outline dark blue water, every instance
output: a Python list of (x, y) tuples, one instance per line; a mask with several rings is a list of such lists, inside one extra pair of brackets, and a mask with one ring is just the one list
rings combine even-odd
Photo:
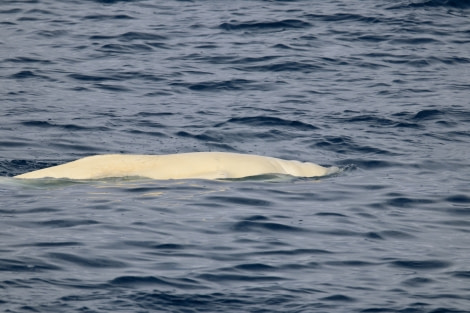
[[(470, 312), (470, 2), (462, 0), (338, 1), (234, 1), (1, 0), (0, 11), (0, 312), (433, 312)], [(251, 153), (339, 166), (343, 172), (323, 179), (207, 181), (203, 180), (161, 181), (125, 179), (94, 181), (18, 181), (10, 176), (95, 154), (114, 153), (166, 154), (193, 151), (222, 151)]]

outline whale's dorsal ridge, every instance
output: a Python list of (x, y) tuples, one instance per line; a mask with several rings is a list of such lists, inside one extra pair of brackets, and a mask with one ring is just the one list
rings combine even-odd
[(27, 179), (42, 178), (97, 179), (111, 177), (139, 176), (154, 179), (189, 179), (193, 178), (210, 179), (221, 179), (240, 178), (268, 174), (283, 174), (301, 177), (313, 177), (331, 174), (334, 168), (327, 168), (313, 163), (294, 161), (256, 155), (222, 152), (193, 152), (187, 153), (164, 155), (145, 155), (111, 154), (90, 156), (60, 165), (34, 171), (19, 175), (14, 177)]

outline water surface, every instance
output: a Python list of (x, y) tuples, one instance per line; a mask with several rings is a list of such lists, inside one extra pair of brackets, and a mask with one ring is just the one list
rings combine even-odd
[[(393, 1), (229, 1), (107, 1), (5, 0), (0, 3), (0, 173), (0, 310), (7, 312), (450, 312), (469, 312), (470, 243), (470, 191), (469, 184), (470, 102), (470, 4), (465, 0)], [(162, 154), (194, 151), (222, 151), (257, 154), (341, 167), (342, 173), (319, 179), (267, 177), (227, 181), (186, 180), (163, 181), (129, 178), (88, 181), (53, 180), (19, 181), (11, 176), (95, 154), (114, 153)]]

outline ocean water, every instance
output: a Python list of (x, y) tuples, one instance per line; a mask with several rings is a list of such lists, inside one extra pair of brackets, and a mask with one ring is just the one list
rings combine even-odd
[[(470, 2), (465, 0), (264, 1), (246, 0), (221, 1), (79, 0), (1, 0), (0, 11), (0, 312), (362, 312), (451, 313), (470, 312)], [(91, 181), (52, 180), (22, 181), (11, 176), (95, 154), (116, 153), (162, 154), (194, 151), (224, 151), (257, 154), (341, 167), (341, 173), (319, 179), (263, 177), (228, 181), (190, 180), (160, 181), (132, 178)]]

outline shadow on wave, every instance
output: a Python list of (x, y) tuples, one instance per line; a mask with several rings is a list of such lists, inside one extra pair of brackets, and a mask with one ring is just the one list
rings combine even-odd
[(229, 31), (234, 30), (260, 30), (291, 29), (306, 28), (311, 27), (310, 23), (301, 20), (293, 19), (288, 19), (284, 20), (269, 22), (241, 22), (223, 23), (219, 25), (219, 28)]

